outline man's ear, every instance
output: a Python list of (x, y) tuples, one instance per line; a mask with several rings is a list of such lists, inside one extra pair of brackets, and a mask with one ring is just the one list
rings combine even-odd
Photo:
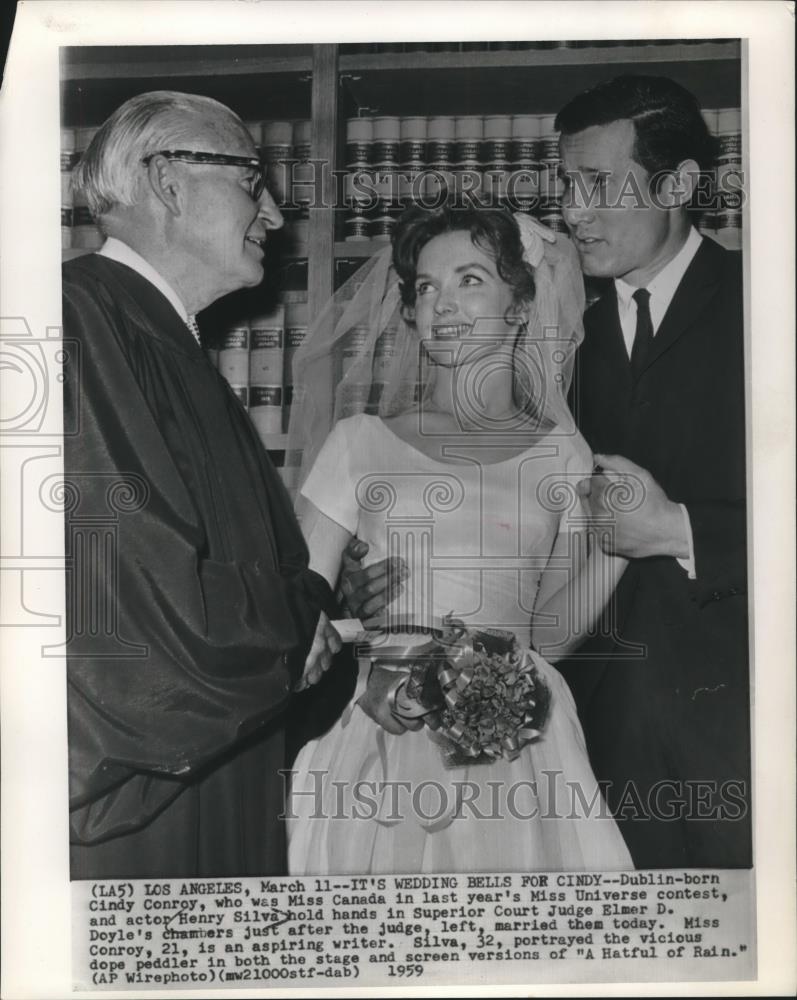
[(155, 155), (147, 165), (147, 179), (151, 190), (154, 195), (164, 206), (168, 212), (174, 216), (182, 215), (182, 203), (183, 187), (181, 179), (170, 160), (163, 156)]
[(687, 208), (690, 203), (699, 183), (700, 169), (696, 161), (692, 159), (688, 159), (681, 162), (674, 171), (668, 172), (662, 179), (656, 194), (656, 200), (659, 207), (667, 209)]

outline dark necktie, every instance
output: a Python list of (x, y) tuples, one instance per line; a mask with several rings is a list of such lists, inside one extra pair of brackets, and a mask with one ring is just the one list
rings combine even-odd
[(650, 293), (647, 289), (639, 288), (632, 296), (637, 305), (636, 330), (630, 360), (632, 375), (634, 379), (638, 378), (645, 365), (653, 338), (653, 326), (649, 307)]

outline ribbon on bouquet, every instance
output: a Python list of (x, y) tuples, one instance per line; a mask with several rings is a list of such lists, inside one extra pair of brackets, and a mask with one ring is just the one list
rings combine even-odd
[[(412, 720), (423, 718), (428, 727), (435, 729), (439, 724), (436, 713), (443, 705), (443, 697), (437, 677), (439, 667), (447, 661), (449, 650), (465, 630), (463, 625), (450, 619), (436, 619), (430, 624), (416, 622), (411, 616), (393, 616), (388, 619), (374, 619), (364, 622), (357, 637), (358, 653), (370, 659), (372, 669), (377, 668), (396, 674), (396, 679), (390, 686), (386, 695), (388, 707), (392, 714), (400, 720)], [(425, 641), (419, 641), (419, 637), (428, 637)]]
[(547, 712), (547, 695), (536, 677), (530, 654), (525, 650), (519, 657), (491, 654), (487, 660), (475, 650), (472, 638), (462, 641), (449, 666), (438, 673), (447, 711), (444, 717), (448, 723), (440, 727), (437, 735), (450, 739), (459, 753), (474, 760), (484, 756), (490, 759), (516, 759), (524, 746), (541, 736), (541, 724)]
[[(431, 626), (417, 626), (410, 620), (366, 624), (372, 640), (365, 648), (372, 664), (397, 675), (387, 694), (389, 709), (399, 719), (424, 719), (449, 766), (499, 759), (515, 760), (526, 745), (540, 737), (546, 721), (550, 700), (548, 688), (536, 670), (531, 652), (520, 649), (512, 632), (480, 627), (467, 628), (451, 615)], [(419, 633), (430, 638), (418, 642)], [(390, 641), (401, 636), (401, 642)]]

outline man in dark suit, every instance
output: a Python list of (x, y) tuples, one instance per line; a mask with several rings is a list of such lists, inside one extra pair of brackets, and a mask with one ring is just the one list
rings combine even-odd
[[(603, 471), (583, 484), (595, 517), (610, 525), (611, 550), (632, 560), (597, 631), (570, 661), (557, 663), (573, 689), (594, 767), (638, 867), (742, 867), (751, 865), (749, 703), (746, 567), (744, 356), (740, 257), (695, 231), (688, 214), (700, 171), (711, 167), (715, 147), (692, 94), (666, 78), (618, 77), (574, 99), (557, 117), (566, 190), (562, 208), (586, 275), (607, 279), (606, 294), (585, 313), (585, 340), (578, 353), (573, 399), (575, 416)], [(397, 559), (359, 569), (367, 544), (355, 539), (347, 551), (342, 586), (348, 605), (364, 617), (378, 613), (403, 585)]]
[(713, 144), (694, 97), (670, 79), (621, 76), (574, 98), (557, 116), (565, 187), (563, 213), (587, 275), (610, 280), (603, 295), (585, 314), (585, 339), (578, 356), (572, 404), (580, 428), (596, 455), (596, 474), (585, 489), (594, 515), (611, 523), (608, 546), (631, 561), (599, 630), (562, 669), (576, 698), (594, 768), (638, 867), (742, 867), (751, 865), (749, 697), (746, 576), (744, 357), (741, 260), (692, 228), (689, 211), (699, 171), (711, 167)]

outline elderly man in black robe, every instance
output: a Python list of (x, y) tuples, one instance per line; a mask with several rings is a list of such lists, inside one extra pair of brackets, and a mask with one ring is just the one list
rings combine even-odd
[(265, 188), (255, 146), (241, 121), (226, 107), (204, 97), (157, 91), (128, 100), (101, 128), (76, 170), (75, 182), (84, 192), (106, 240), (100, 252), (66, 263), (63, 274), (63, 335), (78, 346), (80, 373), (75, 389), (65, 385), (65, 426), (78, 428), (65, 442), (67, 517), (68, 696), (72, 875), (74, 879), (246, 875), (284, 872), (283, 808), (284, 716), (295, 689), (317, 683), (340, 643), (328, 620), (335, 606), (325, 581), (308, 569), (306, 549), (286, 493), (237, 398), (207, 359), (198, 339), (194, 315), (225, 294), (262, 281), (264, 241), (283, 221)]

